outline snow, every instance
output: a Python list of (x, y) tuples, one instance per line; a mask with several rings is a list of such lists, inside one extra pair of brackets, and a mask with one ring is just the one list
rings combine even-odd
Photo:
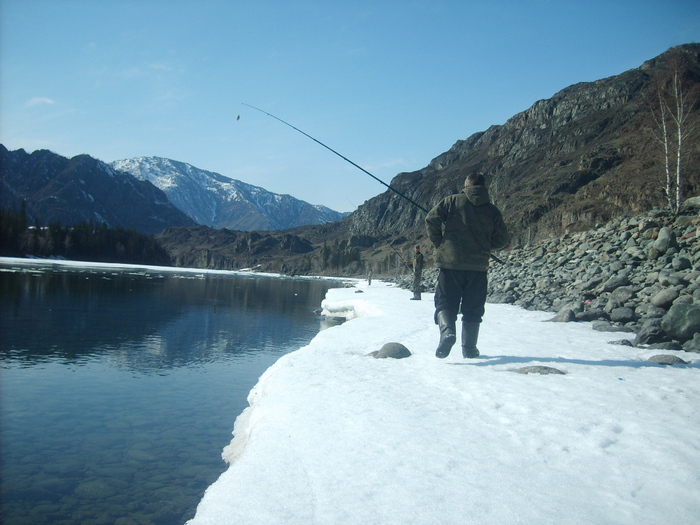
[(107, 263), (71, 260), (59, 258), (15, 257), (0, 257), (0, 273), (6, 272), (11, 273), (21, 271), (41, 273), (47, 269), (69, 269), (77, 271), (87, 271), (94, 270), (99, 271), (120, 270), (139, 275), (156, 272), (177, 275), (188, 275), (195, 278), (202, 279), (207, 275), (261, 277), (301, 280), (314, 280), (348, 282), (347, 278), (308, 276), (301, 276), (289, 277), (276, 273), (261, 272), (251, 268), (236, 270), (221, 270), (194, 268), (117, 263)]
[[(206, 492), (190, 525), (223, 524), (625, 524), (700, 524), (700, 416), (699, 358), (695, 354), (644, 349), (608, 344), (622, 335), (592, 331), (589, 323), (549, 323), (552, 314), (522, 310), (512, 306), (488, 304), (479, 342), (482, 358), (463, 361), (458, 344), (445, 361), (434, 357), (438, 331), (433, 322), (432, 294), (423, 294), (423, 301), (409, 301), (411, 293), (379, 281), (358, 281), (355, 288), (330, 289), (323, 305), (326, 316), (346, 316), (349, 321), (322, 331), (307, 346), (279, 359), (261, 378), (249, 395), (249, 407), (236, 419), (233, 439), (222, 455), (231, 465)], [(388, 342), (401, 342), (414, 354), (406, 359), (376, 359), (365, 356)], [(645, 361), (649, 356), (670, 352), (692, 363), (687, 366), (665, 367)], [(530, 365), (553, 366), (567, 375), (516, 374), (513, 370)]]

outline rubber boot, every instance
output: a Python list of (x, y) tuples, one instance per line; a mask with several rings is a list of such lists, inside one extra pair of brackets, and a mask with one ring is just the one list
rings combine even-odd
[(464, 358), (475, 358), (479, 356), (479, 351), (476, 346), (478, 339), (480, 323), (462, 321), (462, 353)]
[(449, 312), (444, 310), (435, 313), (440, 332), (440, 341), (436, 351), (436, 357), (443, 359), (449, 355), (450, 351), (456, 340), (456, 329), (455, 325), (456, 321), (456, 317)]

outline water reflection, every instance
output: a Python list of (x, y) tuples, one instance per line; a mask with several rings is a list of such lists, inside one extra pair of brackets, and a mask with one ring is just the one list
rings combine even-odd
[(246, 396), (264, 370), (285, 353), (305, 345), (319, 330), (320, 319), (315, 313), (331, 282), (112, 268), (69, 269), (59, 265), (42, 269), (28, 264), (18, 265), (0, 263), (0, 381), (2, 465), (2, 523), (144, 523), (177, 524), (191, 517), (204, 491), (225, 468), (220, 458), (221, 449), (230, 441), (234, 418), (247, 406)]
[(0, 308), (7, 313), (0, 317), (0, 331), (3, 335), (0, 356), (5, 359), (21, 360), (28, 364), (44, 361), (46, 356), (59, 357), (68, 362), (81, 362), (83, 358), (100, 354), (109, 354), (114, 362), (132, 369), (145, 371), (182, 366), (224, 358), (232, 354), (256, 351), (263, 347), (286, 346), (293, 334), (313, 316), (313, 309), (319, 305), (329, 284), (321, 281), (213, 275), (170, 274), (141, 272), (88, 270), (79, 272), (52, 269), (44, 272), (3, 273), (0, 283)]

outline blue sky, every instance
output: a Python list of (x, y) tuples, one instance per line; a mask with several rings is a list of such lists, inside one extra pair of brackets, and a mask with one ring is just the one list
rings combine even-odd
[(10, 149), (48, 149), (66, 157), (87, 153), (106, 162), (138, 156), (166, 157), (341, 211), (350, 211), (386, 188), (311, 140), (271, 118), (241, 104), (252, 104), (285, 120), (333, 148), (388, 183), (397, 173), (419, 170), (458, 141), (500, 123), (574, 83), (592, 81), (632, 69), (675, 45), (700, 41), (700, 2), (675, 0), (508, 0), (341, 1), (125, 0), (0, 0), (0, 142)]

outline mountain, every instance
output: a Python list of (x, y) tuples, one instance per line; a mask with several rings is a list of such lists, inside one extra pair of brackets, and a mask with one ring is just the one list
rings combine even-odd
[(24, 199), (30, 223), (37, 219), (41, 225), (57, 221), (66, 226), (82, 221), (91, 221), (98, 225), (104, 223), (110, 227), (122, 227), (153, 235), (169, 227), (195, 226), (195, 222), (171, 204), (164, 193), (149, 182), (139, 180), (126, 173), (116, 171), (108, 165), (87, 155), (79, 155), (69, 159), (46, 150), (39, 150), (29, 154), (22, 149), (10, 152), (0, 144), (0, 207), (20, 209), (20, 202)]
[[(478, 170), (486, 175), (492, 200), (502, 210), (518, 244), (568, 231), (584, 230), (624, 214), (632, 214), (667, 205), (663, 190), (665, 178), (662, 151), (654, 136), (652, 112), (655, 85), (658, 80), (668, 78), (676, 64), (687, 94), (696, 101), (693, 113), (688, 113), (688, 132), (700, 128), (698, 97), (700, 85), (700, 44), (688, 44), (674, 48), (634, 69), (613, 77), (573, 85), (513, 116), (503, 125), (496, 125), (457, 142), (446, 152), (436, 157), (422, 170), (397, 175), (391, 182), (392, 186), (428, 209), (451, 192), (460, 191), (465, 175)], [(348, 220), (352, 233), (377, 235), (423, 228), (424, 214), (392, 192), (388, 191), (361, 206)], [(687, 137), (684, 153), (684, 195), (692, 196), (700, 193), (700, 142), (697, 134)]]
[[(655, 85), (677, 71), (690, 100), (695, 100), (695, 105), (689, 113), (687, 130), (696, 132), (686, 137), (683, 162), (685, 177), (682, 187), (684, 197), (700, 195), (700, 141), (697, 134), (700, 124), (700, 44), (688, 44), (674, 48), (634, 69), (598, 81), (575, 84), (515, 115), (502, 125), (496, 125), (458, 141), (447, 151), (437, 156), (424, 168), (414, 172), (397, 174), (390, 185), (428, 210), (447, 195), (461, 190), (465, 176), (474, 170), (485, 173), (493, 202), (499, 206), (513, 235), (512, 246), (521, 246), (536, 240), (560, 235), (568, 231), (583, 231), (621, 216), (641, 214), (654, 208), (666, 208), (664, 164), (662, 150), (655, 137), (652, 113)], [(311, 243), (313, 250), (301, 256), (291, 250), (281, 251), (282, 238), (269, 239), (269, 254), (262, 249), (234, 251), (222, 237), (219, 243), (199, 244), (193, 236), (191, 245), (173, 244), (184, 237), (171, 231), (163, 232), (161, 239), (169, 249), (175, 249), (188, 261), (225, 261), (229, 268), (258, 264), (276, 271), (282, 260), (288, 268), (305, 269), (311, 259), (314, 272), (326, 271), (324, 250), (361, 249), (362, 264), (354, 264), (358, 272), (371, 265), (377, 270), (388, 270), (403, 249), (402, 258), (410, 260), (410, 245), (418, 243), (428, 246), (424, 225), (425, 213), (388, 189), (363, 204), (349, 216), (337, 222), (320, 227), (297, 228), (290, 233)]]
[(139, 157), (111, 162), (113, 169), (127, 172), (139, 179), (149, 181), (165, 192), (171, 202), (178, 208), (199, 224), (212, 227), (244, 231), (263, 230), (283, 230), (299, 226), (337, 221), (346, 215), (322, 206), (315, 206), (290, 196), (272, 193), (262, 188), (229, 178), (216, 173), (199, 169), (189, 164), (159, 157)]

